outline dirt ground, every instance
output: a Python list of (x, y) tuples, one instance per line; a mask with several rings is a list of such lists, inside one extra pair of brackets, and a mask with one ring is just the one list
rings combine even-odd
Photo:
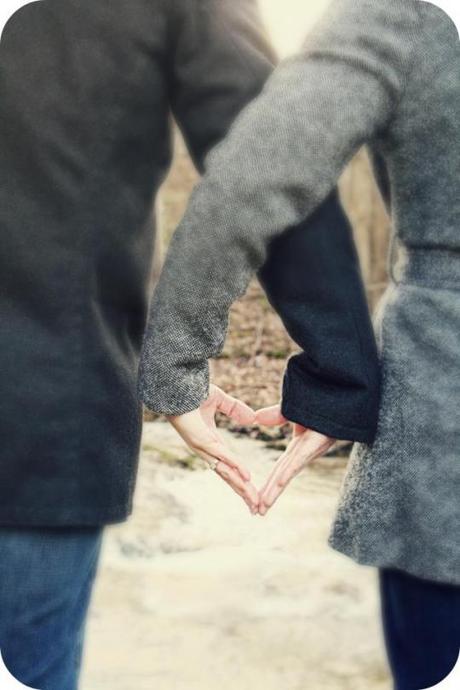
[[(239, 498), (187, 451), (168, 424), (158, 421), (146, 424), (134, 517), (126, 524), (108, 529), (90, 617), (82, 690), (253, 690), (390, 690), (390, 684), (381, 640), (375, 574), (371, 569), (362, 568), (328, 548), (326, 540), (344, 470), (344, 459), (326, 458), (300, 476), (266, 518), (251, 516)], [(246, 460), (259, 485), (279, 453), (263, 443), (222, 432), (237, 453)]]

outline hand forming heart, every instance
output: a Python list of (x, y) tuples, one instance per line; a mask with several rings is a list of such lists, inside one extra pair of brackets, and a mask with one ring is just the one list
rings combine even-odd
[(293, 424), (293, 438), (284, 452), (278, 460), (260, 492), (253, 485), (250, 474), (232, 453), (227, 449), (218, 433), (215, 421), (216, 412), (219, 411), (243, 425), (260, 424), (266, 426), (276, 426), (285, 424), (288, 420), (284, 418), (278, 405), (260, 410), (256, 412), (240, 401), (228, 395), (216, 386), (211, 385), (209, 396), (198, 409), (178, 416), (170, 416), (168, 419), (190, 448), (212, 466), (216, 472), (247, 504), (251, 513), (265, 515), (294, 477), (316, 458), (320, 456), (332, 446), (335, 440), (297, 424)]

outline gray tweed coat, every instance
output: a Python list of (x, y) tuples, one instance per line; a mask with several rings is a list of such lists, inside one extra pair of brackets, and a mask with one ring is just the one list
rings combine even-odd
[(394, 240), (402, 248), (403, 260), (378, 310), (376, 325), (383, 367), (383, 397), (376, 440), (372, 446), (358, 444), (353, 454), (330, 539), (332, 546), (363, 564), (399, 568), (420, 577), (460, 584), (460, 44), (457, 30), (447, 15), (431, 4), (414, 0), (337, 0), (306, 43), (304, 51), (278, 68), (260, 97), (240, 116), (226, 141), (208, 157), (207, 175), (195, 194), (171, 246), (165, 269), (153, 302), (153, 323), (145, 337), (139, 392), (150, 408), (180, 412), (207, 395), (207, 356), (217, 353), (222, 345), (229, 305), (242, 293), (255, 269), (262, 263), (269, 241), (283, 229), (313, 211), (333, 187), (347, 162), (362, 144), (385, 159), (391, 184)]

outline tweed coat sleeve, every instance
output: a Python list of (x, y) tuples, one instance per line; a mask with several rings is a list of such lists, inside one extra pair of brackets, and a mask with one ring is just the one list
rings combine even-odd
[[(380, 396), (380, 367), (358, 259), (354, 246), (352, 230), (335, 189), (314, 214), (293, 228), (289, 228), (268, 250), (267, 258), (258, 275), (268, 298), (301, 351), (288, 361), (283, 383), (283, 404), (285, 414), (292, 420), (331, 436), (360, 441), (372, 441), (377, 425)], [(169, 97), (175, 117), (181, 128), (196, 165), (203, 172), (205, 157), (210, 149), (224, 137), (237, 114), (259, 93), (272, 70), (276, 58), (266, 37), (255, 0), (176, 0), (172, 5), (170, 25), (171, 61)], [(334, 401), (334, 410), (331, 415), (331, 397)]]
[(260, 96), (237, 118), (226, 141), (208, 155), (205, 178), (193, 194), (189, 208), (171, 244), (163, 273), (152, 303), (151, 317), (145, 338), (140, 370), (139, 393), (149, 408), (169, 414), (178, 414), (196, 408), (208, 394), (208, 358), (218, 354), (224, 342), (229, 307), (244, 291), (252, 274), (266, 261), (268, 246), (284, 229), (295, 225), (318, 208), (334, 187), (343, 168), (359, 146), (367, 141), (386, 124), (397, 106), (409, 68), (418, 17), (415, 1), (391, 0), (382, 7), (371, 0), (339, 0), (298, 57), (287, 61), (275, 71)]

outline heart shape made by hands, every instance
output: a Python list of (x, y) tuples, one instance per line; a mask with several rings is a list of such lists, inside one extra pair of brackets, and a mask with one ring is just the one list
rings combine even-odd
[(216, 472), (246, 503), (252, 514), (265, 515), (279, 497), (291, 480), (316, 458), (324, 454), (336, 441), (320, 433), (297, 424), (293, 424), (293, 436), (285, 451), (278, 460), (259, 491), (251, 481), (250, 473), (233, 453), (226, 447), (218, 433), (215, 418), (218, 411), (235, 421), (240, 425), (250, 427), (254, 425), (271, 426), (285, 425), (288, 421), (282, 414), (280, 405), (265, 408), (256, 412), (246, 404), (226, 393), (216, 386), (211, 385), (208, 397), (197, 410), (178, 416), (169, 417), (170, 421), (189, 447), (207, 462)]

